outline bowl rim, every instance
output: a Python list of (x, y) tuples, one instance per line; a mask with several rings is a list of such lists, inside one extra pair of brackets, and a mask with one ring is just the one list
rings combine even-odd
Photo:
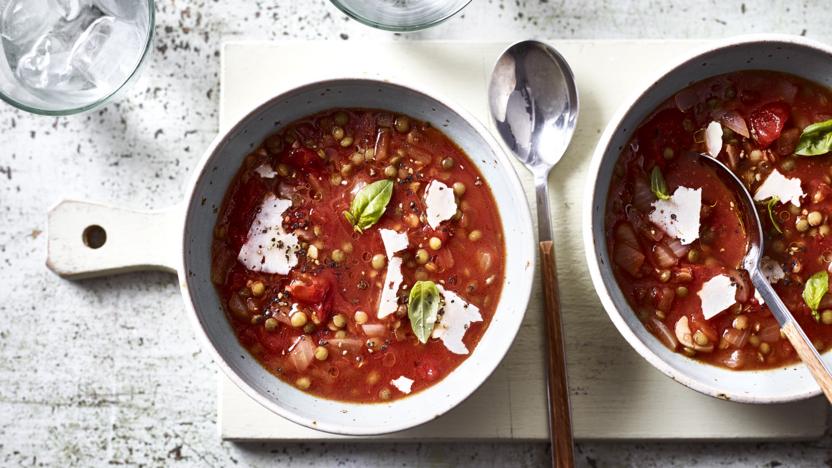
[(131, 82), (139, 75), (152, 51), (155, 37), (155, 23), (156, 19), (155, 4), (155, 0), (145, 0), (148, 6), (148, 33), (141, 56), (130, 73), (123, 82), (106, 95), (89, 104), (63, 109), (43, 109), (29, 105), (9, 96), (0, 90), (0, 100), (16, 108), (29, 113), (46, 116), (68, 116), (86, 112), (97, 108), (110, 102), (113, 98), (126, 89)]
[[(181, 292), (185, 300), (185, 307), (203, 347), (208, 350), (215, 363), (232, 382), (249, 397), (270, 411), (292, 422), (315, 430), (341, 435), (364, 436), (388, 434), (416, 427), (447, 413), (464, 401), (488, 379), (502, 362), (515, 340), (527, 311), (530, 298), (536, 261), (535, 250), (530, 247), (529, 266), (523, 270), (525, 278), (518, 278), (510, 296), (504, 287), (498, 304), (508, 301), (519, 304), (517, 317), (504, 322), (500, 332), (507, 337), (502, 343), (502, 349), (490, 348), (488, 354), (493, 360), (493, 365), (481, 366), (467, 388), (436, 402), (436, 407), (402, 423), (379, 426), (334, 424), (306, 417), (282, 406), (255, 389), (228, 364), (212, 342), (202, 322), (204, 316), (196, 311), (194, 293), (189, 287), (187, 231), (190, 220), (190, 207), (200, 204), (196, 199), (196, 188), (200, 180), (210, 172), (209, 163), (230, 138), (239, 133), (261, 113), (280, 102), (287, 95), (330, 86), (356, 83), (371, 87), (383, 86), (400, 88), (420, 95), (441, 104), (464, 120), (493, 152), (504, 173), (513, 196), (526, 201), (522, 207), (512, 206), (511, 210), (517, 210), (528, 228), (526, 238), (530, 245), (534, 243), (531, 213), (521, 181), (507, 153), (484, 124), (466, 110), (452, 102), (444, 95), (401, 81), (381, 80), (362, 77), (340, 77), (322, 79), (292, 86), (279, 91), (255, 105), (226, 130), (219, 133), (206, 150), (192, 173), (182, 208), (183, 212), (180, 228), (182, 235), (177, 268)], [(385, 404), (393, 405), (413, 396), (409, 396), (399, 400), (394, 400)], [(346, 405), (362, 406), (369, 404), (342, 402)], [(463, 363), (474, 356), (475, 348)], [(479, 168), (480, 163), (471, 159)], [(318, 398), (313, 395), (305, 394), (311, 398)], [(497, 208), (501, 211), (508, 208)]]
[[(716, 398), (744, 403), (764, 404), (793, 402), (817, 396), (822, 392), (817, 385), (806, 391), (778, 396), (756, 396), (752, 394), (733, 392), (716, 384), (694, 378), (678, 370), (663, 359), (638, 337), (624, 319), (622, 310), (617, 307), (603, 279), (599, 260), (600, 254), (596, 247), (593, 229), (593, 209), (598, 176), (605, 155), (612, 140), (625, 118), (641, 98), (653, 92), (669, 74), (707, 54), (742, 45), (765, 43), (780, 43), (813, 49), (832, 56), (832, 47), (817, 41), (800, 36), (784, 34), (749, 34), (720, 39), (692, 51), (677, 61), (659, 71), (647, 85), (641, 86), (620, 105), (608, 122), (595, 147), (587, 172), (587, 177), (584, 189), (584, 204), (581, 224), (584, 249), (590, 277), (605, 311), (619, 332), (633, 348), (654, 367), (673, 380), (700, 393)], [(604, 269), (609, 271), (609, 266), (605, 264)], [(740, 375), (744, 371), (736, 371)]]

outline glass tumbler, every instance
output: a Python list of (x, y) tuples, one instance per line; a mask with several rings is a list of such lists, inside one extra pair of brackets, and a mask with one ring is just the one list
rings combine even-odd
[(405, 32), (420, 30), (434, 26), (450, 18), (469, 4), (471, 0), (330, 0), (334, 5), (349, 16), (360, 22), (373, 27), (390, 31)]
[(154, 0), (0, 0), (0, 99), (27, 112), (48, 115), (67, 115), (91, 110), (109, 101), (137, 76), (151, 49), (155, 19)]

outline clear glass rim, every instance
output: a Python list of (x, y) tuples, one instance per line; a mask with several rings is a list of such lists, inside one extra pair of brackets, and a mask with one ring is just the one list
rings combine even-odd
[(155, 0), (147, 0), (149, 13), (148, 18), (148, 35), (141, 58), (137, 62), (133, 70), (121, 85), (105, 96), (87, 105), (68, 109), (52, 110), (42, 109), (24, 104), (0, 91), (0, 99), (10, 105), (24, 111), (35, 114), (49, 116), (64, 116), (76, 114), (88, 111), (106, 103), (128, 85), (138, 73), (149, 54), (151, 50), (155, 34)]
[(399, 26), (382, 23), (377, 22), (356, 13), (347, 6), (343, 4), (341, 0), (329, 0), (333, 5), (341, 11), (353, 19), (365, 25), (379, 29), (395, 32), (413, 32), (429, 28), (437, 25), (453, 17), (470, 4), (472, 0), (466, 0), (458, 8), (439, 18), (431, 21), (407, 26)]

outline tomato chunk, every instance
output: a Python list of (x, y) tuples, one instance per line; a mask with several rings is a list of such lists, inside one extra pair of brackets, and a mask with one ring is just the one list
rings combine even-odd
[(323, 323), (328, 319), (331, 312), (333, 300), (332, 294), (335, 281), (334, 274), (329, 270), (324, 270), (317, 276), (305, 275), (301, 278), (293, 279), (287, 288), (293, 299), (297, 301), (311, 306), (312, 312), (312, 319), (314, 323), (319, 324)]
[(761, 148), (766, 148), (779, 138), (784, 127), (790, 116), (789, 108), (783, 102), (774, 102), (766, 105), (752, 112), (749, 118), (751, 129), (751, 134)]
[(320, 166), (323, 161), (313, 150), (304, 147), (300, 147), (289, 150), (284, 159), (284, 162), (298, 168), (303, 168)]

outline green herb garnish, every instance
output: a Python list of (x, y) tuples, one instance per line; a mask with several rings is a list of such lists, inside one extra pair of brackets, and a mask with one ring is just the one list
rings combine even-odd
[(804, 301), (811, 310), (812, 314), (816, 321), (820, 321), (820, 317), (818, 313), (820, 302), (829, 289), (829, 276), (826, 270), (822, 270), (812, 275), (805, 283), (802, 296)]
[(782, 234), (783, 232), (775, 216), (774, 208), (779, 201), (779, 197), (773, 196), (765, 202), (766, 204), (769, 217), (773, 226), (778, 233)]
[(422, 344), (427, 343), (436, 322), (441, 301), (439, 290), (434, 282), (430, 281), (418, 281), (413, 286), (410, 292), (408, 304), (408, 314), (413, 332)]
[(348, 211), (344, 211), (344, 215), (357, 232), (362, 232), (376, 223), (384, 213), (389, 202), (392, 196), (393, 188), (393, 182), (390, 180), (379, 180), (362, 188), (356, 195), (352, 202)]
[(651, 173), (651, 190), (657, 198), (663, 200), (667, 200), (672, 197), (668, 194), (668, 189), (664, 178), (658, 166), (654, 166), (654, 167)]
[(815, 156), (829, 153), (832, 149), (832, 119), (813, 124), (806, 127), (803, 131), (800, 137), (794, 153), (800, 156)]

